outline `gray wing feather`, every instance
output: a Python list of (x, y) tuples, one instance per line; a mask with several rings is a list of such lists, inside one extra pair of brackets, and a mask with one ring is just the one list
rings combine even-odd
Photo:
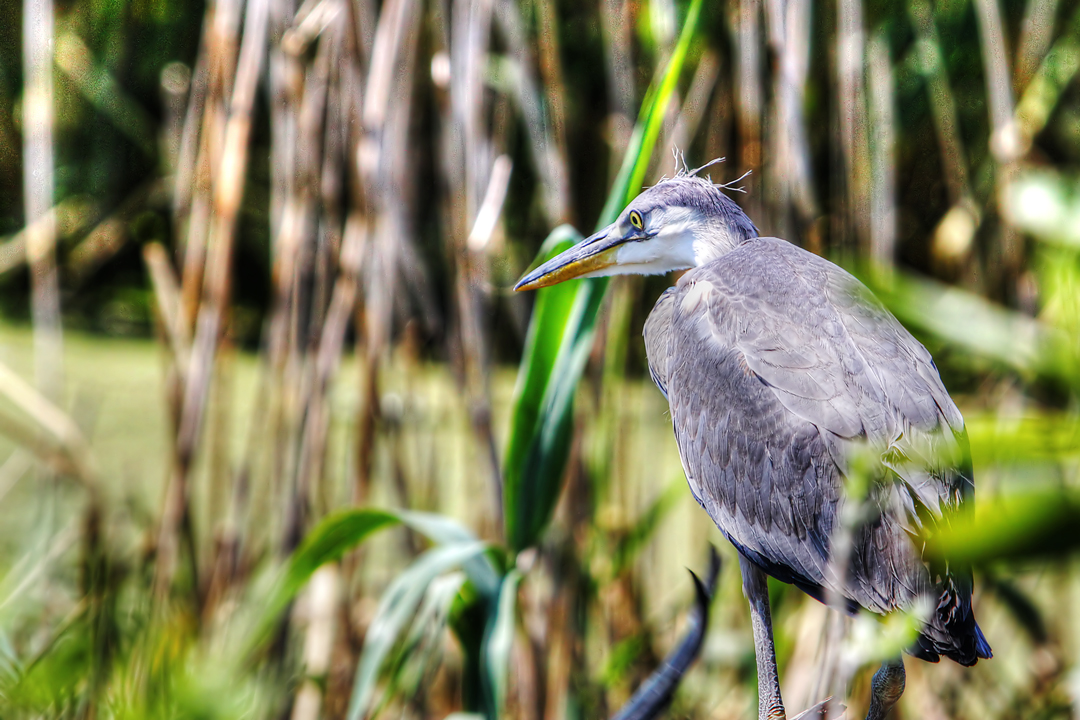
[[(888, 612), (927, 590), (932, 581), (911, 539), (958, 506), (970, 492), (971, 474), (964, 461), (963, 419), (942, 384), (928, 352), (854, 278), (836, 266), (781, 240), (759, 239), (687, 274), (662, 296), (646, 324), (645, 337), (651, 374), (669, 400), (682, 460), (693, 493), (725, 534), (742, 550), (799, 586), (832, 588), (873, 611)], [(842, 477), (852, 450), (870, 445), (902, 481), (875, 488), (880, 517), (859, 530), (849, 576), (843, 583), (830, 575), (828, 548), (842, 498)]]

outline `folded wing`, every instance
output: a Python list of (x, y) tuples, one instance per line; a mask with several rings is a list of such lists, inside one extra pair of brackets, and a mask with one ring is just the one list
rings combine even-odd
[[(940, 602), (916, 653), (933, 660), (941, 652), (968, 665), (989, 652), (970, 615), (970, 570), (929, 567), (922, 559), (921, 541), (963, 507), (973, 488), (961, 416), (942, 384), (929, 354), (855, 278), (828, 262), (778, 239), (754, 239), (718, 260), (689, 272), (661, 298), (645, 326), (650, 373), (669, 401), (682, 461), (693, 493), (734, 545), (768, 572), (822, 599), (828, 588), (875, 612), (889, 612), (925, 594)], [(844, 479), (862, 456), (876, 479), (870, 492), (879, 512), (856, 532), (848, 577), (835, 578), (829, 563), (829, 546), (843, 500)]]

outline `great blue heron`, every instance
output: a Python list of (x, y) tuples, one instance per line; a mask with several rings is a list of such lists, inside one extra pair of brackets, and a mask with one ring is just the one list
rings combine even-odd
[[(931, 610), (909, 654), (933, 662), (943, 655), (967, 667), (992, 654), (971, 609), (971, 569), (925, 561), (922, 540), (972, 498), (973, 482), (963, 418), (944, 387), (930, 354), (856, 278), (832, 263), (783, 240), (763, 237), (742, 210), (710, 181), (685, 170), (641, 193), (612, 224), (525, 275), (514, 289), (528, 291), (574, 278), (689, 270), (657, 302), (645, 325), (644, 334), (651, 377), (667, 398), (682, 463), (692, 493), (739, 552), (745, 594), (750, 604), (759, 682), (759, 718), (785, 718), (775, 661), (766, 574), (795, 585), (823, 603), (830, 597), (883, 615), (928, 598)], [(840, 524), (845, 478), (868, 451), (873, 453), (872, 516), (852, 530), (847, 576), (830, 563), (830, 543)], [(871, 718), (883, 718), (904, 691), (903, 661), (885, 663), (872, 682)]]

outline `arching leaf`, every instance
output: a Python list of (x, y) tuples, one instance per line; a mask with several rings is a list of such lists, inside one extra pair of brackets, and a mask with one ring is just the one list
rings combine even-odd
[(486, 545), (480, 542), (466, 542), (438, 546), (421, 555), (411, 566), (394, 578), (382, 596), (376, 615), (366, 635), (358, 666), (348, 713), (348, 720), (360, 720), (368, 717), (371, 710), (376, 704), (376, 691), (379, 671), (411, 620), (432, 582), (440, 575), (462, 565), (483, 552)]
[[(271, 591), (254, 634), (247, 647), (254, 649), (268, 637), (284, 611), (318, 568), (328, 562), (336, 561), (380, 530), (404, 524), (440, 545), (454, 545), (473, 544), (479, 542), (474, 534), (451, 518), (440, 515), (408, 511), (395, 511), (371, 508), (356, 508), (329, 515), (313, 528), (290, 557), (281, 576)], [(486, 595), (494, 595), (500, 583), (500, 574), (484, 553), (475, 553), (464, 563), (464, 569), (479, 592)]]
[[(505, 463), (504, 512), (507, 541), (516, 552), (535, 544), (550, 520), (559, 495), (570, 448), (573, 425), (573, 399), (592, 344), (598, 314), (607, 286), (606, 278), (579, 280), (539, 290), (518, 378)], [(683, 69), (701, 10), (701, 0), (692, 0), (679, 40), (664, 72), (645, 98), (620, 170), (598, 222), (598, 229), (610, 224), (640, 189), (670, 101)], [(556, 229), (542, 251), (549, 255), (559, 242), (573, 236), (565, 230)]]
[(486, 676), (493, 712), (496, 718), (502, 716), (505, 705), (515, 626), (517, 595), (521, 574), (513, 569), (503, 579), (493, 614), (489, 616), (488, 625), (483, 647), (483, 653), (487, 671)]

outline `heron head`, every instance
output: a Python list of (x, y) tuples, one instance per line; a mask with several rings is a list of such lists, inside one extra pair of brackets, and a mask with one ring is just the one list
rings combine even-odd
[(548, 261), (527, 274), (515, 285), (515, 290), (533, 290), (576, 278), (595, 277), (623, 274), (658, 274), (695, 267), (721, 256), (746, 240), (758, 236), (757, 228), (735, 203), (710, 181), (686, 172), (646, 189), (626, 207), (615, 222)]

